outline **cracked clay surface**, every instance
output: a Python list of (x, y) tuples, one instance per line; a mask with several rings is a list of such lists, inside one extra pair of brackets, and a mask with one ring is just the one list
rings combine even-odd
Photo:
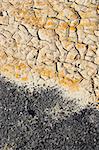
[(61, 88), (70, 92), (70, 95), (76, 98), (79, 97), (84, 101), (84, 99), (88, 99), (88, 101), (99, 101), (99, 23), (98, 25), (99, 6), (98, 1), (94, 0), (30, 0), (0, 0), (0, 71), (1, 75), (5, 76), (10, 80), (14, 80), (15, 82), (19, 82), (23, 84), (33, 82), (41, 85), (45, 83), (50, 86), (57, 84)]

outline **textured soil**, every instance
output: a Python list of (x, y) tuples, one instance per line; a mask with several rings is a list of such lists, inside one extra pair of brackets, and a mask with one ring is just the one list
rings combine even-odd
[[(60, 86), (64, 88), (69, 89), (69, 92), (75, 91), (79, 91), (80, 98), (82, 98), (82, 92), (84, 89), (85, 98), (85, 102), (88, 98), (90, 102), (94, 99), (98, 103), (99, 95), (99, 28), (98, 24), (99, 10), (99, 0), (26, 0), (22, 1), (16, 0), (0, 0), (0, 73), (11, 80), (18, 81), (21, 83), (35, 82), (35, 84), (39, 83), (41, 86), (45, 82), (49, 82), (49, 85), (55, 85), (56, 83)], [(74, 98), (77, 98), (76, 93)], [(52, 82), (50, 81), (55, 80)]]
[(99, 0), (0, 0), (0, 150), (99, 150), (99, 76), (99, 9)]

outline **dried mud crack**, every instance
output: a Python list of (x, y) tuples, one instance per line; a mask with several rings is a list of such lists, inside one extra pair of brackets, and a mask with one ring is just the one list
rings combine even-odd
[[(98, 23), (99, 7), (98, 1), (92, 0), (34, 0), (26, 0), (22, 1), (16, 0), (0, 0), (0, 71), (1, 75), (5, 76), (10, 80), (24, 84), (24, 83), (29, 85), (29, 83), (33, 82), (42, 86), (45, 84), (49, 86), (56, 85), (63, 89), (64, 93), (68, 91), (70, 97), (78, 98), (78, 97), (84, 101), (86, 101), (98, 103), (99, 99), (99, 27)], [(85, 100), (84, 99), (84, 93), (85, 95)]]

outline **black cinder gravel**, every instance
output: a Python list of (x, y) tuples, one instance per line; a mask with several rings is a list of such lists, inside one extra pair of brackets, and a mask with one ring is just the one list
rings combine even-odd
[(94, 108), (88, 107), (82, 110), (78, 113), (71, 114), (71, 115), (63, 118), (57, 119), (52, 119), (52, 117), (46, 113), (45, 114), (45, 109), (47, 108), (51, 108), (58, 102), (56, 101), (61, 101), (61, 97), (59, 95), (59, 91), (56, 89), (46, 89), (38, 90), (34, 89), (34, 92), (31, 94), (23, 88), (10, 83), (11, 82), (5, 82), (4, 78), (0, 78), (0, 150), (99, 150), (99, 111)]

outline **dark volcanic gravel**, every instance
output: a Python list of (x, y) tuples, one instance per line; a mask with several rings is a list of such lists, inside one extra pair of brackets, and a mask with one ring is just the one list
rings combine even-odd
[(0, 149), (3, 150), (99, 150), (99, 111), (94, 108), (88, 107), (80, 111), (78, 114), (76, 113), (73, 114), (68, 117), (57, 119), (59, 120), (52, 119), (50, 115), (47, 115), (44, 110), (47, 108), (51, 108), (55, 105), (57, 101), (61, 100), (61, 98), (57, 89), (36, 90), (31, 94), (20, 87), (20, 88), (17, 87), (9, 82), (5, 82), (3, 78), (0, 78), (0, 133)]

